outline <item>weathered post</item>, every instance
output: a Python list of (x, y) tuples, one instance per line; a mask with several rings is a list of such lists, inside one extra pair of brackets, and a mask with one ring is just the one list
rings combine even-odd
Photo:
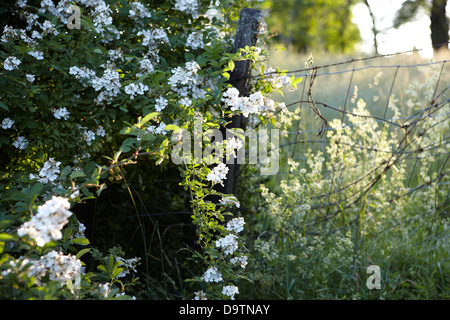
[[(234, 53), (239, 52), (241, 48), (245, 48), (247, 46), (251, 47), (256, 45), (259, 36), (259, 32), (262, 20), (262, 13), (260, 10), (252, 9), (242, 9), (238, 21), (234, 44)], [(235, 68), (231, 73), (229, 83), (238, 90), (241, 96), (249, 96), (251, 88), (251, 75), (252, 61), (250, 60), (235, 61)], [(239, 165), (235, 159), (233, 164), (226, 164), (229, 170), (223, 187), (219, 185), (218, 187), (218, 191), (226, 194), (235, 194), (237, 185), (239, 170)], [(231, 118), (227, 119), (228, 125), (224, 128), (222, 130), (223, 137), (226, 137), (226, 129), (245, 129), (247, 121), (243, 115), (236, 115)]]

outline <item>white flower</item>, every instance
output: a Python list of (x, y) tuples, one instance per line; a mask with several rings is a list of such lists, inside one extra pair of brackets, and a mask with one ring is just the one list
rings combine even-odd
[(135, 74), (137, 75), (135, 76), (139, 77), (143, 75), (143, 74), (152, 73), (150, 72), (154, 71), (154, 67), (151, 61), (147, 58), (144, 58), (146, 59), (142, 59), (139, 63), (140, 67), (140, 72)]
[(158, 97), (157, 99), (156, 97), (156, 102), (155, 107), (156, 111), (161, 112), (168, 104), (168, 100), (163, 97)]
[(233, 107), (237, 105), (239, 97), (239, 92), (237, 88), (231, 87), (232, 88), (228, 88), (226, 92), (223, 93), (222, 97), (222, 101), (228, 106)]
[(244, 218), (240, 217), (236, 218), (234, 218), (227, 223), (227, 225), (226, 230), (237, 233), (241, 232), (245, 223)]
[(209, 174), (208, 172), (207, 179), (208, 181), (212, 181), (214, 183), (221, 183), (223, 186), (223, 180), (226, 179), (226, 176), (229, 170), (229, 168), (223, 163), (219, 163)]
[(199, 291), (195, 292), (195, 298), (194, 296), (193, 300), (207, 300), (206, 294), (202, 291)]
[(85, 130), (82, 134), (83, 139), (85, 140), (88, 146), (90, 146), (95, 139), (95, 133), (93, 131), (89, 130)]
[(32, 82), (30, 83), (34, 82), (35, 78), (35, 75), (30, 74), (26, 74), (26, 77), (27, 81)]
[(211, 267), (204, 273), (203, 278), (203, 280), (207, 282), (218, 282), (223, 281), (222, 275), (218, 270), (216, 267)]
[(142, 3), (136, 1), (131, 3), (130, 4), (131, 8), (129, 12), (129, 17), (132, 18), (149, 18), (151, 17), (151, 13), (150, 12)]
[(96, 135), (102, 137), (103, 137), (107, 134), (106, 133), (103, 127), (101, 126), (99, 126), (96, 132)]
[(14, 121), (9, 118), (5, 118), (2, 122), (2, 124), (1, 125), (3, 129), (8, 129), (12, 127), (14, 123)]
[(230, 259), (230, 261), (232, 264), (239, 265), (243, 268), (245, 268), (248, 263), (247, 260), (247, 256), (241, 256), (239, 257), (234, 257)]
[(58, 35), (59, 33), (54, 26), (51, 21), (46, 20), (41, 26), (41, 28), (43, 31), (44, 35), (48, 34), (50, 33), (54, 35)]
[(51, 200), (46, 201), (43, 205), (39, 206), (37, 214), (33, 216), (30, 220), (24, 223), (18, 230), (18, 235), (21, 236), (28, 235), (36, 241), (37, 245), (41, 247), (52, 240), (57, 240), (62, 238), (62, 234), (61, 231), (64, 225), (68, 223), (68, 219), (73, 213), (69, 210), (70, 206), (68, 199), (61, 197), (53, 196)]
[(130, 98), (133, 99), (138, 94), (142, 95), (143, 94), (147, 91), (149, 90), (149, 88), (148, 86), (141, 83), (135, 84), (137, 83), (131, 83), (125, 87), (125, 92), (128, 94), (130, 94)]
[(42, 60), (44, 59), (43, 54), (43, 52), (41, 51), (32, 51), (28, 52), (28, 54), (34, 57), (38, 60)]
[(116, 60), (123, 61), (123, 53), (121, 49), (113, 50), (115, 49), (110, 49), (108, 52), (108, 54), (111, 60), (116, 61)]
[(15, 56), (11, 56), (7, 58), (6, 58), (4, 62), (4, 66), (5, 70), (11, 71), (15, 69), (18, 69), (18, 67), (21, 63), (21, 61), (17, 58)]
[(182, 98), (181, 100), (180, 98), (179, 104), (184, 106), (187, 107), (191, 106), (192, 102), (190, 99), (186, 98)]
[(234, 295), (239, 293), (238, 287), (237, 287), (233, 285), (223, 286), (222, 294), (229, 296), (233, 301), (234, 299)]
[(228, 235), (216, 241), (216, 247), (224, 249), (224, 252), (227, 256), (229, 254), (233, 254), (236, 249), (237, 251), (238, 247), (237, 236), (233, 234), (228, 234)]
[(28, 141), (25, 137), (21, 136), (18, 136), (16, 140), (13, 142), (13, 146), (19, 149), (25, 149), (28, 145)]
[(69, 113), (65, 107), (61, 108), (60, 108), (54, 111), (53, 114), (55, 118), (60, 119), (68, 120), (69, 119), (70, 111)]
[(38, 178), (40, 182), (45, 183), (53, 182), (57, 179), (60, 172), (59, 166), (61, 165), (61, 162), (57, 161), (56, 162), (54, 158), (51, 158), (45, 162), (44, 165), (39, 172), (38, 177), (35, 176), (34, 174), (30, 175), (30, 178), (34, 178)]
[(198, 4), (197, 0), (176, 0), (175, 5), (176, 6), (174, 6), (176, 10), (184, 12), (188, 14), (192, 15), (193, 18), (197, 18), (198, 14), (197, 9), (198, 11)]
[(237, 208), (241, 207), (239, 201), (235, 198), (237, 197), (231, 196), (223, 196), (219, 203), (225, 205), (236, 205)]
[(204, 46), (202, 33), (197, 31), (192, 32), (194, 33), (189, 34), (189, 35), (186, 42), (186, 46), (195, 50), (196, 49), (203, 48)]
[(233, 155), (236, 159), (237, 157), (235, 150), (240, 150), (243, 146), (243, 142), (242, 140), (235, 137), (233, 137), (226, 140), (226, 152), (227, 156), (229, 155)]
[(147, 46), (151, 48), (155, 47), (159, 43), (169, 43), (169, 40), (166, 31), (162, 28), (156, 28), (152, 30), (143, 30), (138, 32), (137, 34), (138, 36), (143, 35), (142, 45)]
[(123, 269), (118, 276), (119, 277), (124, 277), (132, 271), (136, 273), (137, 272), (136, 268), (140, 262), (140, 258), (138, 257), (133, 258), (129, 259), (125, 259), (120, 257), (116, 257), (116, 261), (121, 261), (120, 268), (124, 268)]

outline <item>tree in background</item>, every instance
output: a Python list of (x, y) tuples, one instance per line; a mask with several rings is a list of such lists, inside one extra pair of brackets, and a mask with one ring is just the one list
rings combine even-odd
[(354, 0), (321, 0), (317, 1), (309, 0), (268, 0), (263, 3), (263, 8), (267, 9), (266, 22), (271, 33), (275, 34), (275, 40), (293, 47), (301, 52), (305, 52), (309, 50), (324, 50), (330, 52), (351, 52), (356, 44), (360, 39), (360, 35), (358, 27), (351, 21), (352, 17), (351, 6), (357, 2)]
[(434, 51), (436, 53), (442, 49), (446, 50), (448, 49), (449, 35), (449, 21), (446, 15), (446, 10), (447, 0), (433, 0), (429, 1), (425, 0), (407, 0), (402, 5), (402, 6), (397, 13), (394, 22), (394, 28), (398, 28), (401, 25), (410, 21), (418, 14), (420, 8), (424, 9), (428, 12), (430, 19), (431, 40)]

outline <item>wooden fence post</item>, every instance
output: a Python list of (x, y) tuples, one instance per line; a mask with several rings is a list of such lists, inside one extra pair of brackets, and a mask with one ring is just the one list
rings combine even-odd
[[(239, 52), (241, 48), (256, 46), (257, 41), (259, 36), (259, 32), (262, 20), (262, 14), (261, 10), (251, 9), (245, 9), (241, 10), (237, 26), (234, 44), (234, 53)], [(229, 83), (239, 91), (240, 96), (249, 96), (251, 88), (251, 77), (252, 60), (243, 60), (241, 61), (236, 61), (234, 70), (231, 73)], [(229, 170), (223, 187), (219, 185), (217, 191), (227, 194), (235, 194), (237, 186), (239, 171), (239, 164), (237, 164), (235, 158), (235, 163), (231, 164), (226, 164)], [(247, 120), (241, 115), (236, 115), (231, 118), (226, 119), (229, 124), (224, 128), (222, 128), (222, 133), (225, 140), (227, 129), (235, 129), (237, 128), (245, 130)]]

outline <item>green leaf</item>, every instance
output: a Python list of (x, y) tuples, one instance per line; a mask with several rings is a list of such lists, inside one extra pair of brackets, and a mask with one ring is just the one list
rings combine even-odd
[(147, 115), (140, 121), (140, 125), (142, 126), (147, 123), (147, 122), (153, 118), (154, 118), (159, 115), (159, 112), (153, 112)]
[(72, 180), (76, 178), (84, 177), (86, 176), (84, 172), (82, 171), (74, 171), (74, 172), (70, 174), (70, 179)]
[(8, 107), (8, 105), (7, 107), (4, 103), (0, 102), (0, 108), (1, 108), (7, 111), (10, 111)]
[(81, 250), (77, 253), (76, 258), (78, 259), (91, 250), (91, 248), (86, 248)]
[(83, 245), (83, 246), (88, 245), (90, 244), (89, 240), (83, 237), (79, 237), (72, 240), (73, 245), (74, 244)]
[(12, 241), (14, 238), (14, 236), (7, 233), (0, 233), (0, 241)]
[(176, 131), (181, 129), (177, 126), (173, 124), (169, 124), (163, 129), (167, 130), (171, 130)]

